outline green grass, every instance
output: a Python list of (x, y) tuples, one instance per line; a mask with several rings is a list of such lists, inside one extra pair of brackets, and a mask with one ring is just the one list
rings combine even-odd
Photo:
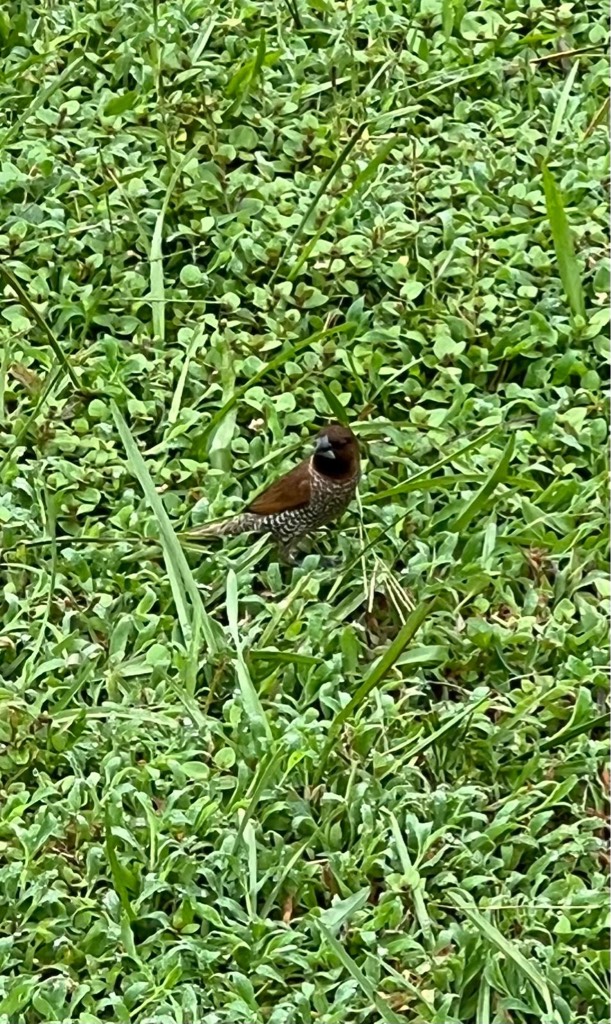
[[(606, 8), (601, 4), (477, 4), (463, 0), (242, 2), (34, 3), (0, 11), (0, 775), (0, 1024), (381, 1024), (596, 1024), (609, 1021), (607, 907), (608, 720), (607, 405), (605, 386), (609, 310)], [(355, 425), (365, 468), (359, 500), (337, 528), (319, 536), (300, 568), (281, 567), (266, 537), (194, 542), (193, 528), (229, 514), (306, 452), (313, 433), (331, 416)]]

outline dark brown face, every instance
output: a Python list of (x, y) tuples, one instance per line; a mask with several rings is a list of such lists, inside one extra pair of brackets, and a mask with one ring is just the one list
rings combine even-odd
[(314, 458), (314, 463), (316, 470), (324, 475), (338, 479), (351, 477), (358, 472), (359, 464), (359, 458), (358, 443), (354, 434), (349, 428), (339, 424), (331, 424), (318, 432)]

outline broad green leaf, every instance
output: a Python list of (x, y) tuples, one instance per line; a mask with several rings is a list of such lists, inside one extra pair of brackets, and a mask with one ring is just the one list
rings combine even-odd
[(333, 903), (330, 907), (323, 911), (319, 920), (330, 932), (335, 933), (349, 921), (356, 912), (365, 906), (370, 896), (370, 892), (369, 888), (364, 888), (344, 899)]
[(104, 108), (104, 116), (117, 116), (133, 108), (139, 95), (138, 90), (130, 90), (112, 98), (106, 104)]

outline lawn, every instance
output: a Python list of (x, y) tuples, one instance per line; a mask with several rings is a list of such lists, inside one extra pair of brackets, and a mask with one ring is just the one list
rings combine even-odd
[[(600, 0), (555, 4), (534, 0), (240, 0), (8, 1), (0, 15), (0, 1024), (597, 1024), (609, 1021), (607, 905), (608, 720), (607, 403), (605, 389), (609, 323), (607, 7)], [(319, 533), (296, 566), (282, 565), (268, 537), (194, 540), (195, 527), (239, 511), (246, 499), (309, 453), (313, 435), (329, 420), (349, 422), (360, 440), (364, 471), (359, 495), (337, 527)]]

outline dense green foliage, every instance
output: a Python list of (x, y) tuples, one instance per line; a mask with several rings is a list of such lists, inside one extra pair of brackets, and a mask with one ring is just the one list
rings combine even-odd
[[(310, 0), (9, 2), (0, 13), (0, 423), (2, 566), (0, 613), (0, 1023), (267, 1024), (423, 1024), (581, 1024), (608, 1021), (606, 905), (606, 410), (603, 389), (608, 318), (605, 6), (599, 0), (561, 6), (496, 0)], [(281, 566), (266, 538), (195, 544), (184, 537), (193, 526), (227, 513), (302, 455), (322, 422), (343, 416), (356, 426), (366, 460), (360, 503), (293, 569)]]

